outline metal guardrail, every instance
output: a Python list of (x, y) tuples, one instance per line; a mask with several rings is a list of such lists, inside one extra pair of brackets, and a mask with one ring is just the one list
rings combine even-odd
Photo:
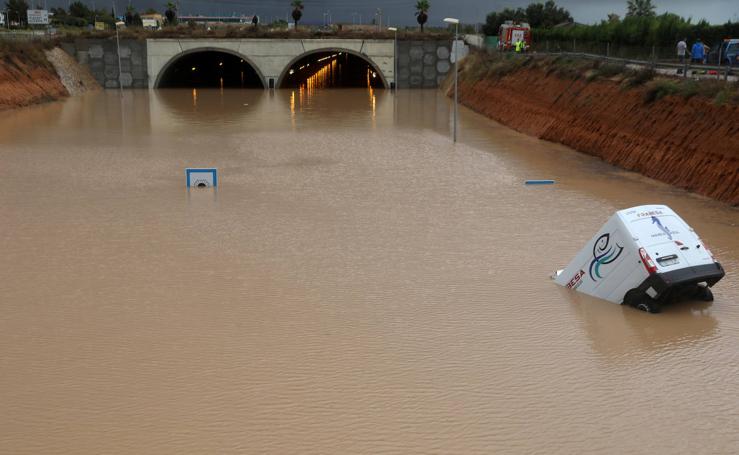
[[(675, 70), (677, 75), (683, 77), (694, 76), (706, 76), (713, 79), (736, 80), (737, 78), (733, 76), (734, 72), (739, 72), (739, 67), (707, 65), (694, 65), (686, 61), (684, 64), (668, 62), (663, 62), (656, 60), (646, 60), (630, 59), (606, 56), (602, 55), (578, 52), (541, 52), (537, 51), (536, 54), (555, 55), (563, 55), (575, 57), (602, 61), (630, 66), (636, 66), (644, 68), (651, 68), (655, 70)], [(707, 72), (716, 70), (716, 74), (696, 74), (696, 71)]]
[[(584, 58), (603, 60), (611, 62), (643, 66), (654, 66), (664, 68), (669, 68), (680, 69), (686, 66), (691, 67), (694, 66), (688, 63), (684, 64), (660, 61), (658, 60), (648, 60), (630, 59), (606, 56), (595, 54), (575, 52), (549, 52), (549, 54), (556, 55), (569, 55)], [(729, 66), (701, 65), (698, 68), (709, 70), (726, 70)]]

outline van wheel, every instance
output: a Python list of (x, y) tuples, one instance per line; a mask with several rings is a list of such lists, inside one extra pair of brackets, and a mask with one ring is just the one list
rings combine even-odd
[(625, 295), (623, 300), (622, 305), (626, 305), (630, 306), (635, 307), (643, 300), (644, 294), (640, 292), (636, 289), (630, 289)]
[(646, 301), (646, 297), (642, 302), (637, 305), (636, 306), (637, 309), (650, 313), (655, 314), (660, 312), (660, 307), (652, 303)]

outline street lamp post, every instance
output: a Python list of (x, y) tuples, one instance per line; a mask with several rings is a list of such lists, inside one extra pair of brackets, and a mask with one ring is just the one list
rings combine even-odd
[(388, 27), (388, 30), (394, 32), (394, 88), (397, 93), (398, 87), (398, 67), (397, 65), (398, 59), (397, 50), (398, 52), (397, 41), (397, 27)]
[(454, 59), (454, 71), (455, 75), (454, 82), (454, 108), (453, 131), (453, 142), (456, 143), (457, 139), (458, 95), (458, 28), (459, 20), (455, 18), (445, 18), (443, 22), (455, 25), (455, 39), (452, 48)]
[(121, 68), (122, 67), (121, 62), (120, 44), (119, 35), (119, 26), (126, 24), (124, 22), (118, 21), (115, 6), (115, 2), (113, 2), (113, 12), (115, 24), (116, 38), (117, 53), (118, 61), (118, 65), (119, 75), (118, 73), (119, 90), (121, 98), (123, 97), (122, 77)]

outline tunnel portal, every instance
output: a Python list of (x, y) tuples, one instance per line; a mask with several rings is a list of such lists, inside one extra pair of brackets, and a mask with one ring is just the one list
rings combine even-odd
[(261, 77), (253, 67), (241, 57), (225, 52), (208, 50), (190, 53), (180, 57), (169, 65), (164, 71), (156, 88), (264, 88)]
[(279, 88), (305, 88), (309, 89), (322, 88), (338, 88), (342, 87), (357, 88), (384, 88), (385, 84), (379, 71), (368, 61), (362, 57), (342, 51), (323, 51), (310, 54), (299, 59), (287, 68)]

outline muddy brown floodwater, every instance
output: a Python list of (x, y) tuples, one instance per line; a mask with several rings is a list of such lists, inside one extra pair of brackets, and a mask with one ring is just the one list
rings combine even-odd
[[(566, 148), (526, 137), (462, 109), (459, 145), (449, 143), (449, 101), (435, 91), (371, 92), (367, 90), (235, 92), (173, 90), (154, 92), (104, 92), (3, 114), (0, 118), (0, 454), (185, 454), (268, 453), (273, 454), (736, 453), (739, 441), (739, 213), (735, 209), (620, 170)], [(677, 211), (705, 238), (729, 274), (715, 288), (713, 304), (686, 302), (655, 316), (568, 292), (549, 280), (617, 209), (648, 203), (665, 203)], [(220, 189), (185, 191), (185, 167), (218, 167)], [(531, 178), (556, 178), (556, 186), (530, 188), (521, 184)]]

